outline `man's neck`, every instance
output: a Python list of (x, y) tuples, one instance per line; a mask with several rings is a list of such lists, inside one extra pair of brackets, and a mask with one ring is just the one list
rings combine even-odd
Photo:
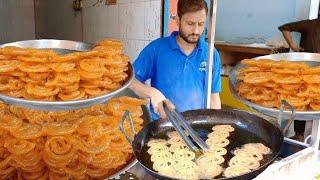
[(197, 45), (196, 43), (192, 44), (187, 42), (182, 38), (181, 39), (180, 35), (177, 35), (176, 38), (177, 43), (186, 55), (190, 55), (196, 47)]

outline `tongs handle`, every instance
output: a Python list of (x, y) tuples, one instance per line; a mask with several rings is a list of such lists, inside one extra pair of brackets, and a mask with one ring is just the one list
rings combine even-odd
[(287, 132), (287, 131), (294, 120), (295, 114), (295, 110), (293, 106), (289, 104), (286, 100), (281, 100), (280, 110), (279, 113), (278, 120), (281, 124), (282, 120), (282, 116), (284, 109), (285, 106), (289, 107), (289, 108), (291, 111), (290, 119), (288, 121), (282, 131), (285, 136)]
[(203, 141), (195, 130), (187, 123), (185, 119), (179, 112), (175, 111), (173, 111), (174, 116), (177, 118), (183, 127), (187, 132), (200, 147), (202, 150), (206, 150), (208, 149), (208, 145)]
[(178, 132), (182, 138), (186, 143), (190, 150), (197, 151), (199, 150), (197, 146), (195, 145), (194, 144), (185, 132), (187, 132), (199, 146), (203, 151), (208, 149), (208, 147), (206, 144), (197, 134), (185, 120), (183, 116), (181, 114), (174, 110), (170, 110), (167, 106), (165, 102), (163, 102), (163, 104), (164, 110), (169, 120), (172, 124), (173, 126)]
[(126, 110), (123, 115), (122, 118), (119, 123), (119, 127), (120, 131), (124, 134), (126, 138), (132, 146), (133, 140), (133, 138), (129, 136), (129, 135), (126, 131), (124, 127), (124, 122), (128, 117), (129, 123), (130, 128), (133, 133), (133, 135), (136, 135), (137, 133), (137, 131), (135, 130), (131, 114), (128, 110)]
[(182, 138), (186, 143), (190, 150), (191, 149), (192, 151), (196, 151), (198, 150), (197, 145), (196, 147), (193, 143), (184, 132), (184, 130), (180, 127), (179, 123), (175, 120), (171, 112), (166, 105), (164, 101), (163, 104), (164, 110), (167, 116), (167, 117), (172, 124), (175, 129), (180, 135)]

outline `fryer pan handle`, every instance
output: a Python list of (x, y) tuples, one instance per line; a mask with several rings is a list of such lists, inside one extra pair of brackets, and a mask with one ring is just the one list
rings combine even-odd
[(126, 110), (123, 115), (121, 120), (119, 124), (119, 128), (121, 132), (125, 135), (126, 139), (128, 140), (131, 145), (132, 145), (133, 141), (133, 138), (129, 136), (125, 129), (124, 128), (124, 121), (128, 118), (129, 120), (130, 128), (134, 134), (135, 136), (137, 133), (134, 127), (132, 117), (130, 112)]
[(278, 122), (282, 122), (282, 117), (284, 109), (285, 106), (289, 107), (289, 108), (291, 111), (290, 119), (287, 122), (285, 126), (282, 131), (285, 136), (287, 132), (287, 131), (294, 120), (295, 114), (295, 110), (292, 105), (291, 105), (285, 100), (281, 100), (281, 104), (278, 118)]

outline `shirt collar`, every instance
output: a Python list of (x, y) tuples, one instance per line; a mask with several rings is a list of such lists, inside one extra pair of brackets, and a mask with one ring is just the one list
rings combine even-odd
[[(176, 36), (180, 33), (177, 31), (173, 31), (170, 36), (169, 39), (170, 44), (172, 49), (180, 49), (179, 45), (177, 43)], [(204, 36), (201, 36), (201, 37), (198, 43), (196, 48), (199, 50), (202, 50), (205, 44), (205, 40)]]

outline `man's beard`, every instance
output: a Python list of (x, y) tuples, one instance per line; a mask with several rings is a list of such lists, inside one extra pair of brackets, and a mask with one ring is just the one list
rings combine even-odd
[[(197, 44), (198, 43), (200, 39), (200, 35), (198, 34), (191, 34), (187, 35), (182, 32), (184, 31), (180, 31), (179, 34), (182, 39), (188, 43), (193, 44)], [(196, 40), (195, 40), (190, 39), (188, 38), (192, 36), (197, 36)]]

